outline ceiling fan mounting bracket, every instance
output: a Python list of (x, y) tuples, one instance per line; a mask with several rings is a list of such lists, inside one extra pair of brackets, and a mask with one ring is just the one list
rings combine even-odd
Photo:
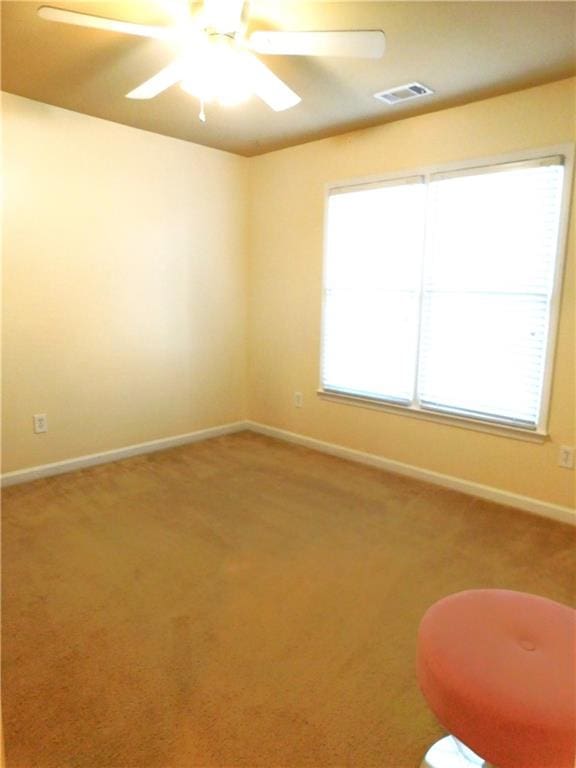
[(219, 39), (226, 38), (231, 41), (237, 40), (238, 36), (238, 32), (222, 32), (217, 30), (209, 29), (204, 29), (206, 35), (211, 39)]

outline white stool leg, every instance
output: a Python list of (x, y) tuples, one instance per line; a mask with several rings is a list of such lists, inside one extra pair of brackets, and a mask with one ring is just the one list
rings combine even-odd
[(475, 753), (453, 736), (448, 735), (432, 745), (426, 754), (419, 768), (492, 768), (489, 763)]

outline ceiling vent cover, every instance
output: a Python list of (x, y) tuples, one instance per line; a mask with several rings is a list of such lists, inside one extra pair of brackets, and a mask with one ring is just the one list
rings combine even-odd
[(374, 94), (375, 98), (388, 104), (393, 105), (402, 102), (434, 93), (434, 91), (421, 83), (414, 82), (409, 84), (397, 87)]

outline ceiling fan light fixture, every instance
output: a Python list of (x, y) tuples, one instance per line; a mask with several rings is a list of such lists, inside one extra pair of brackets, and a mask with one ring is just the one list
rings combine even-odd
[(219, 104), (224, 107), (231, 107), (239, 105), (246, 102), (253, 94), (251, 89), (244, 83), (237, 82), (235, 83), (230, 83), (226, 88), (221, 90), (217, 98)]
[(232, 106), (247, 100), (252, 94), (252, 90), (244, 69), (244, 63), (242, 55), (231, 38), (221, 35), (216, 35), (209, 38), (201, 50), (196, 50), (195, 55), (187, 58), (184, 73), (181, 84), (183, 90), (204, 102), (218, 101), (222, 106)]
[(256, 95), (273, 110), (277, 112), (291, 108), (300, 102), (301, 98), (256, 57), (251, 52), (238, 47), (233, 40), (221, 42), (214, 36), (209, 45), (208, 55), (200, 60), (196, 57), (187, 60), (186, 72), (181, 79), (181, 87), (187, 92), (199, 99), (201, 103), (217, 101), (224, 106), (238, 104), (252, 95)]
[(205, 103), (217, 102), (222, 106), (236, 106), (246, 101), (252, 94), (251, 90), (242, 83), (238, 82), (217, 82), (210, 76), (207, 77), (201, 76), (199, 77), (188, 77), (181, 82), (181, 88), (187, 93)]

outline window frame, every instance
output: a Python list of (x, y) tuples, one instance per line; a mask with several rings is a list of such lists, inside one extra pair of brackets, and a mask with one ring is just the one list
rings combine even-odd
[[(536, 442), (544, 442), (549, 436), (550, 405), (555, 366), (558, 331), (569, 231), (570, 209), (573, 191), (575, 143), (565, 143), (503, 154), (437, 164), (414, 168), (410, 167), (372, 176), (340, 180), (325, 184), (324, 197), (323, 245), (319, 358), (319, 382), (317, 394), (323, 400), (372, 409), (434, 422)], [(555, 269), (550, 301), (550, 314), (545, 362), (545, 371), (542, 383), (539, 423), (534, 428), (508, 424), (457, 414), (453, 414), (422, 407), (415, 396), (408, 405), (324, 388), (322, 380), (322, 363), (324, 351), (325, 330), (324, 326), (326, 286), (328, 230), (328, 205), (331, 194), (384, 185), (417, 177), (423, 177), (428, 190), (433, 176), (440, 174), (463, 173), (499, 165), (536, 161), (551, 156), (562, 156), (564, 160), (564, 180), (560, 210), (558, 241), (555, 262)], [(418, 386), (415, 373), (414, 388)]]

